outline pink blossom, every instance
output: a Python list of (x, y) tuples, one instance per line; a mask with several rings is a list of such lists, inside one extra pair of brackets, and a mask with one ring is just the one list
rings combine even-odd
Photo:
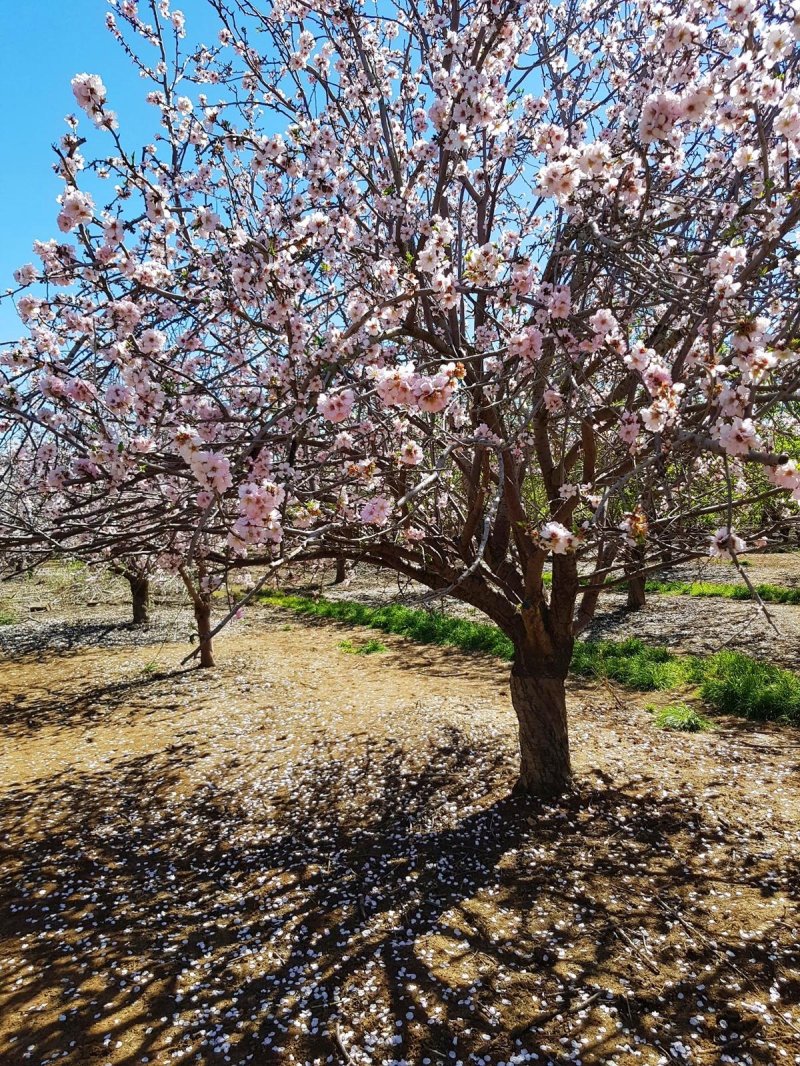
[(601, 308), (594, 313), (590, 320), (590, 325), (594, 333), (600, 336), (604, 337), (613, 330), (617, 328), (618, 323), (611, 311), (607, 308)]
[(104, 401), (111, 411), (122, 412), (128, 410), (133, 401), (133, 390), (121, 383), (116, 383), (109, 386), (106, 390), (104, 396)]
[(473, 435), (476, 440), (486, 442), (487, 444), (498, 445), (502, 445), (502, 440), (496, 433), (492, 431), (486, 423), (481, 423), (475, 429)]
[(735, 534), (735, 532), (727, 527), (720, 527), (710, 539), (711, 545), (709, 551), (710, 556), (728, 560), (732, 559), (734, 555), (746, 550), (746, 544), (744, 540)]
[(68, 232), (80, 225), (90, 222), (93, 218), (94, 202), (89, 194), (76, 189), (72, 189), (62, 196), (62, 209), (57, 218), (59, 229), (63, 232)]
[(541, 331), (536, 326), (527, 326), (522, 330), (509, 336), (508, 349), (509, 356), (521, 358), (533, 362), (541, 357), (543, 338)]
[(441, 260), (441, 253), (435, 244), (429, 242), (418, 255), (416, 262), (417, 268), (421, 271), (432, 274), (437, 270)]
[(661, 432), (668, 425), (668, 411), (663, 403), (656, 401), (649, 406), (642, 408), (639, 412), (639, 417), (643, 426), (648, 432), (655, 433)]
[(425, 539), (426, 533), (417, 527), (410, 526), (405, 528), (401, 531), (401, 535), (404, 540), (410, 543), (418, 543)]
[(786, 489), (795, 492), (800, 486), (800, 470), (796, 461), (792, 460), (787, 460), (786, 462), (771, 467), (767, 467), (767, 477), (772, 484), (782, 489)]
[(192, 470), (200, 484), (209, 489), (220, 494), (232, 487), (232, 479), (229, 459), (224, 456), (208, 451), (198, 451), (193, 455), (190, 463)]
[(413, 363), (391, 369), (381, 369), (375, 376), (375, 383), (377, 394), (385, 406), (408, 406), (414, 403), (415, 398), (414, 391), (415, 374)]
[(28, 285), (35, 281), (38, 272), (33, 264), (28, 263), (17, 269), (14, 273), (14, 278), (17, 283), (21, 285)]
[(107, 95), (106, 89), (99, 75), (83, 73), (75, 76), (72, 80), (71, 84), (74, 96), (79, 107), (95, 119), (101, 111)]
[(624, 362), (632, 369), (644, 374), (650, 364), (656, 357), (656, 352), (639, 341), (632, 345), (624, 358)]
[(324, 393), (319, 396), (317, 402), (317, 408), (320, 414), (328, 421), (332, 423), (339, 423), (347, 419), (351, 414), (355, 400), (355, 395), (352, 389), (347, 389), (339, 393), (329, 395)]
[(640, 429), (640, 424), (637, 415), (630, 411), (626, 411), (622, 414), (618, 430), (619, 437), (628, 445), (632, 445), (636, 442)]
[(416, 442), (408, 440), (401, 445), (399, 456), (400, 462), (406, 465), (415, 466), (422, 462), (423, 456), (423, 452), (421, 447)]
[(650, 95), (646, 100), (642, 110), (639, 131), (643, 142), (648, 143), (655, 140), (666, 140), (670, 135), (674, 125), (681, 115), (681, 99), (672, 91), (660, 91)]
[(564, 526), (558, 522), (553, 521), (543, 524), (539, 532), (539, 538), (541, 545), (556, 554), (566, 554), (574, 549), (576, 545), (576, 540), (573, 534)]
[(751, 419), (737, 417), (731, 422), (724, 423), (718, 429), (718, 439), (720, 444), (729, 455), (745, 455), (751, 450), (756, 449), (762, 446), (762, 442)]
[(553, 318), (559, 319), (568, 318), (571, 308), (571, 294), (568, 286), (556, 286), (553, 290), (548, 299), (548, 306), (550, 313)]
[(389, 500), (384, 497), (379, 496), (371, 499), (362, 507), (360, 514), (360, 518), (363, 523), (370, 525), (382, 526), (386, 524), (390, 515), (392, 510), (392, 506)]
[(436, 413), (444, 410), (451, 398), (458, 383), (452, 373), (453, 365), (451, 364), (440, 373), (430, 376), (418, 376), (414, 379), (413, 388), (415, 401), (420, 410), (430, 413)]
[(138, 344), (141, 351), (145, 354), (155, 354), (161, 352), (164, 348), (166, 344), (166, 336), (162, 331), (155, 329), (147, 329), (138, 337)]
[(583, 177), (580, 167), (570, 160), (553, 162), (542, 167), (537, 176), (537, 183), (542, 195), (555, 198), (559, 203), (566, 203), (578, 188)]

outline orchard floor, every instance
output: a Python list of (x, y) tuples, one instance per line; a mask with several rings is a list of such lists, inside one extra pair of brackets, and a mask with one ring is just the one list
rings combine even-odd
[(368, 657), (344, 653), (339, 643), (374, 635), (258, 610), (218, 641), (216, 669), (181, 668), (186, 643), (176, 643), (166, 608), (149, 634), (119, 627), (120, 608), (95, 607), (69, 628), (58, 612), (5, 630), (14, 651), (0, 666), (0, 1063), (95, 1066), (143, 1063), (366, 1064), (541, 1064), (800, 1063), (800, 731), (719, 718), (715, 733), (688, 735), (658, 732), (640, 701), (620, 691), (573, 684), (569, 694), (577, 788), (551, 805), (510, 799), (516, 756), (505, 666), (496, 661), (380, 636), (387, 650)]

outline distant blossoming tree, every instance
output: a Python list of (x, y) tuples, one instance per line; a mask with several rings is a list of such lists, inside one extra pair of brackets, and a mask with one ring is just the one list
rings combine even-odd
[(108, 146), (87, 164), (76, 119), (57, 150), (64, 189), (57, 221), (65, 239), (35, 245), (39, 263), (20, 268), (15, 298), (30, 335), (2, 356), (4, 406), (45, 486), (117, 494), (135, 508), (137, 486), (181, 527), (183, 558), (227, 569), (278, 560), (287, 553), (357, 559), (390, 567), (440, 593), (447, 591), (493, 618), (515, 645), (510, 689), (520, 728), (520, 790), (545, 795), (562, 789), (571, 776), (564, 686), (576, 637), (590, 622), (604, 587), (662, 565), (665, 541), (678, 559), (709, 552), (733, 558), (771, 530), (734, 527), (756, 499), (800, 497), (800, 472), (788, 449), (800, 380), (797, 236), (800, 217), (800, 9), (761, 0), (609, 3), (399, 2), (372, 9), (353, 2), (210, 0), (221, 25), (214, 45), (185, 49), (183, 16), (164, 3), (119, 0), (108, 24), (148, 83), (162, 133), (139, 153), (124, 147), (100, 77), (84, 73), (72, 82), (76, 101)]

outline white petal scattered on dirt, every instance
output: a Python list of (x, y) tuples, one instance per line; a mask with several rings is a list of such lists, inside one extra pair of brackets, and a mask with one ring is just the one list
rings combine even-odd
[(545, 806), (507, 798), (515, 767), (514, 731), (503, 663), (383, 636), (387, 651), (364, 659), (341, 652), (342, 629), (255, 611), (219, 642), (219, 667), (208, 672), (178, 667), (186, 646), (163, 639), (179, 614), (167, 607), (150, 633), (97, 626), (118, 621), (122, 607), (112, 606), (69, 627), (57, 610), (16, 628), (20, 640), (35, 625), (37, 647), (0, 665), (2, 710), (0, 930), (0, 1060), (5, 1064), (201, 1063), (515, 1066), (519, 1064), (800, 1063), (800, 992), (797, 731), (728, 721), (714, 734), (661, 734), (635, 702), (582, 682), (570, 690), (577, 791)]

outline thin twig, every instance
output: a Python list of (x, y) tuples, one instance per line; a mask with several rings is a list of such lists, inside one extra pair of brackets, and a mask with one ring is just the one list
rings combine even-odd
[(660, 969), (654, 960), (645, 953), (628, 935), (623, 929), (617, 929), (616, 934), (627, 942), (631, 948), (644, 963), (656, 974), (660, 974)]
[(354, 1060), (348, 1051), (343, 1041), (338, 1022), (337, 1022), (333, 1037), (335, 1045), (346, 1062), (351, 1066), (355, 1066)]

